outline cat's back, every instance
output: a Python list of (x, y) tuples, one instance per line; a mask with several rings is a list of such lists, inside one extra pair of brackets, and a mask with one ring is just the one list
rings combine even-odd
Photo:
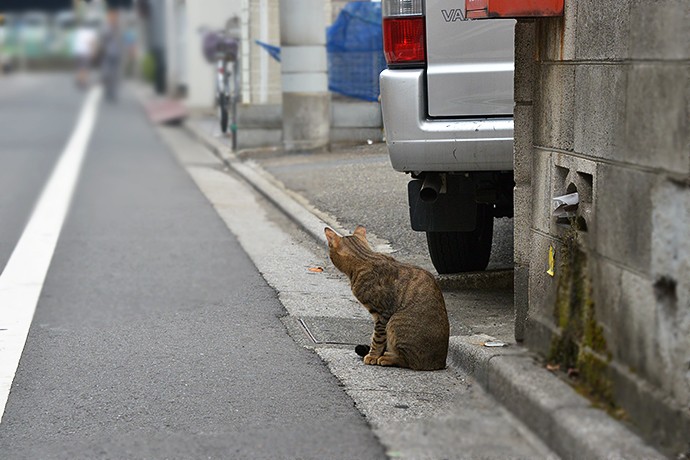
[(398, 301), (401, 311), (408, 310), (412, 310), (418, 314), (436, 314), (447, 318), (445, 302), (441, 289), (435, 277), (429, 271), (417, 266), (403, 264), (400, 268), (400, 276), (396, 288), (398, 297)]
[(394, 260), (397, 281), (396, 286), (402, 296), (414, 296), (415, 294), (437, 298), (441, 301), (443, 300), (442, 292), (436, 279), (432, 273), (425, 269), (418, 266)]
[(411, 368), (419, 370), (433, 370), (445, 368), (450, 330), (444, 298), (439, 285), (434, 276), (429, 272), (420, 267), (401, 263), (400, 268), (400, 281), (397, 285), (397, 302), (398, 308), (389, 321), (389, 326), (399, 352), (404, 355), (406, 360)]

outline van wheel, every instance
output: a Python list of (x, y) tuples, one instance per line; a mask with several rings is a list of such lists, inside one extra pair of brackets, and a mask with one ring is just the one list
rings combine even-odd
[(488, 264), (491, 251), (493, 232), (493, 209), (491, 205), (483, 204), (477, 204), (477, 220), (475, 230), (468, 232), (426, 232), (428, 248), (433, 265), (439, 274), (444, 274), (485, 270)]

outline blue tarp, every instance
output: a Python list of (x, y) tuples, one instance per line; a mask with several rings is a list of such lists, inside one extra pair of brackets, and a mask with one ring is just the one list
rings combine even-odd
[(255, 43), (260, 46), (267, 51), (272, 58), (279, 62), (281, 61), (281, 51), (280, 47), (268, 44), (258, 40), (255, 40)]
[(345, 95), (370, 101), (377, 101), (379, 94), (379, 73), (387, 67), (383, 51), (381, 2), (355, 1), (347, 4), (341, 12), (336, 20), (327, 30), (327, 43), (329, 86), (330, 90)]

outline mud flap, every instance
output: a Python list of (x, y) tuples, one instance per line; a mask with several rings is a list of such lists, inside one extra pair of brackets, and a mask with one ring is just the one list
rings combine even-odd
[(415, 179), (408, 182), (408, 195), (411, 225), (413, 230), (429, 232), (466, 232), (473, 231), (476, 226), (476, 220), (477, 206), (475, 192), (475, 186), (472, 180), (464, 176), (447, 174), (446, 192), (439, 194), (435, 202), (426, 202), (421, 200), (420, 195), (423, 180)]

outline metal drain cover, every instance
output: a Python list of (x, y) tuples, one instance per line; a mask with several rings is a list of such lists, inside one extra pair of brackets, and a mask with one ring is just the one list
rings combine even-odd
[(298, 320), (312, 341), (317, 344), (341, 344), (346, 345), (369, 344), (373, 330), (373, 322), (366, 320), (344, 318), (324, 317), (303, 317)]

